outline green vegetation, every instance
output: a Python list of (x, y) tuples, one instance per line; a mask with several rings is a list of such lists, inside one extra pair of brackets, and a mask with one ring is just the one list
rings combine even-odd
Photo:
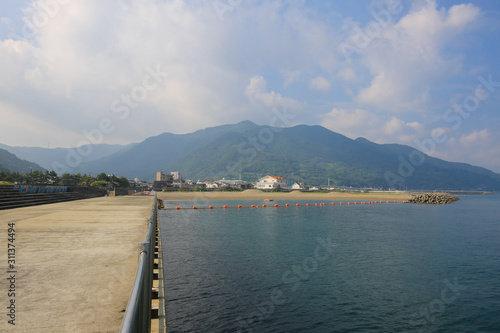
[(108, 185), (109, 183), (106, 181), (94, 181), (94, 182), (90, 184), (90, 186), (95, 187), (101, 186), (104, 187)]
[(58, 185), (61, 180), (54, 171), (45, 171), (33, 170), (35, 171), (23, 173), (6, 171), (0, 171), (0, 181), (7, 181), (12, 183), (27, 184), (53, 184)]
[(31, 185), (51, 185), (74, 186), (106, 186), (110, 184), (115, 187), (121, 188), (125, 188), (130, 186), (126, 177), (117, 177), (113, 175), (109, 176), (104, 173), (100, 174), (96, 177), (79, 173), (75, 174), (64, 173), (60, 178), (55, 171), (45, 171), (33, 170), (35, 171), (23, 173), (6, 171), (0, 171), (0, 181), (4, 181), (12, 183)]
[(242, 191), (242, 189), (241, 188), (237, 188), (229, 186), (225, 186), (221, 188), (221, 191), (229, 191), (227, 192), (236, 191)]
[[(426, 159), (416, 167), (408, 162), (410, 156), (415, 156), (415, 150), (408, 146), (393, 144), (376, 144), (364, 139), (353, 140), (319, 126), (309, 126), (303, 125), (282, 129), (259, 141), (259, 134), (264, 133), (265, 127), (246, 123), (223, 133), (190, 152), (186, 151), (185, 156), (166, 166), (169, 170), (181, 170), (187, 178), (214, 180), (225, 178), (234, 179), (242, 178), (248, 181), (254, 181), (266, 175), (275, 175), (284, 177), (290, 186), (294, 182), (301, 182), (307, 185), (325, 185), (329, 182), (330, 186), (344, 186), (407, 189), (500, 189), (500, 175), (485, 169), (461, 163), (448, 162), (421, 154)], [(387, 174), (397, 175), (397, 181), (387, 181)]]
[(203, 186), (198, 186), (197, 184), (193, 190), (193, 191), (198, 192), (205, 192), (209, 190), (207, 189)]

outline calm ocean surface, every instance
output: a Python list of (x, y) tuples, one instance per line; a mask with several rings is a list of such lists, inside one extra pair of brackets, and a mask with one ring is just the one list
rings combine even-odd
[[(456, 203), (441, 206), (398, 204), (347, 205), (251, 209), (161, 211), (161, 229), (163, 246), (167, 323), (169, 333), (186, 332), (500, 332), (500, 194), (492, 196), (464, 196)], [(208, 202), (166, 201), (167, 207), (183, 206), (262, 205), (262, 201), (231, 201)], [(313, 203), (321, 201), (308, 200), (287, 203)], [(272, 203), (286, 204), (281, 199)]]

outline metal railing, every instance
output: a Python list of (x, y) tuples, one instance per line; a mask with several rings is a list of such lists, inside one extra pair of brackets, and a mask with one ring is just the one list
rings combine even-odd
[(151, 331), (151, 313), (153, 272), (157, 219), (157, 198), (155, 195), (153, 206), (149, 220), (148, 230), (145, 242), (139, 243), (139, 263), (133, 288), (127, 307), (120, 332), (123, 333), (145, 333)]

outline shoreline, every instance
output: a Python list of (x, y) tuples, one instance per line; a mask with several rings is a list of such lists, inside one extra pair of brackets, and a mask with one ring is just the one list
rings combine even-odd
[(190, 200), (194, 201), (211, 200), (262, 200), (266, 199), (273, 200), (324, 200), (328, 201), (349, 200), (395, 200), (402, 201), (409, 200), (413, 195), (407, 192), (395, 193), (370, 193), (348, 192), (310, 193), (306, 193), (298, 191), (288, 192), (263, 192), (259, 190), (251, 189), (238, 192), (225, 192), (221, 191), (213, 192), (157, 192), (157, 197), (165, 201)]

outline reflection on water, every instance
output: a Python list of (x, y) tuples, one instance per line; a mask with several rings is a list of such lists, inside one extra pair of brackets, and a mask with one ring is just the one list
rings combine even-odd
[[(167, 304), (168, 332), (404, 332), (408, 331), (441, 332), (472, 331), (495, 332), (500, 326), (500, 228), (498, 196), (469, 196), (451, 205), (441, 206), (394, 204), (249, 209), (161, 211), (161, 222)], [(263, 204), (255, 201), (237, 201), (234, 205)], [(233, 205), (227, 201), (209, 203), (214, 206)], [(174, 207), (181, 202), (165, 202), (168, 206)], [(193, 206), (193, 202), (183, 202), (181, 206)], [(278, 205), (286, 202), (277, 200)]]

